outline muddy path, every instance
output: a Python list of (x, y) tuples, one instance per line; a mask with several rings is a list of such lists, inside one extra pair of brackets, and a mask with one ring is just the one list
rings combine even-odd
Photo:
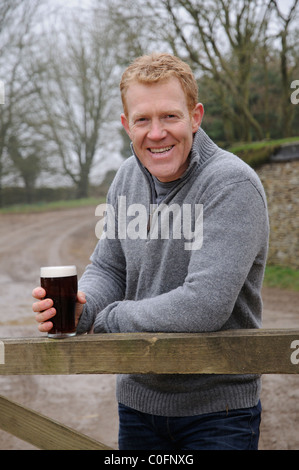
[[(39, 269), (40, 265), (65, 264), (76, 264), (80, 276), (89, 261), (89, 257), (97, 241), (95, 234), (96, 218), (94, 214), (95, 207), (35, 214), (9, 215), (0, 215), (0, 337), (39, 336), (31, 307), (33, 300), (31, 296), (32, 288), (39, 284)], [(117, 430), (118, 426), (117, 409), (115, 398), (115, 379), (114, 375), (48, 376), (31, 376), (21, 375), (8, 377), (0, 376), (0, 393), (18, 402), (105, 443), (113, 448), (117, 448)], [(275, 375), (263, 376), (262, 402), (263, 412), (260, 449), (299, 449), (299, 376)], [(264, 327), (275, 328), (299, 327), (299, 293), (269, 289), (264, 289)], [(30, 445), (0, 430), (0, 450), (11, 449), (34, 449)]]

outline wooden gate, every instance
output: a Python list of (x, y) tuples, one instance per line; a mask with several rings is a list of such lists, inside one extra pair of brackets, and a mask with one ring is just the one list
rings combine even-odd
[[(137, 333), (103, 334), (85, 335), (56, 340), (45, 337), (23, 338), (1, 338), (0, 343), (0, 375), (45, 375), (139, 373), (144, 374), (246, 374), (250, 373), (265, 374), (299, 374), (299, 329), (260, 329), (258, 330), (233, 330), (221, 332), (183, 334), (185, 333)], [(107, 450), (111, 449), (103, 444), (36, 412), (18, 404), (2, 396), (0, 400), (0, 428), (32, 444), (40, 449), (51, 450), (57, 449), (74, 450), (92, 449)]]

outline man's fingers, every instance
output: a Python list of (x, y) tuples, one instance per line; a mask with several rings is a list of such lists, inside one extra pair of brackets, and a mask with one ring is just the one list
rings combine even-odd
[(44, 323), (40, 323), (38, 326), (38, 330), (43, 333), (46, 333), (50, 331), (53, 327), (53, 323), (49, 321), (48, 321)]
[(46, 310), (39, 313), (37, 313), (35, 317), (37, 322), (42, 323), (42, 322), (46, 322), (54, 316), (55, 316), (56, 312), (55, 308), (51, 308), (51, 309)]
[(41, 312), (51, 308), (52, 306), (53, 308), (53, 300), (51, 299), (46, 299), (33, 303), (32, 308), (34, 312)]
[(36, 287), (32, 292), (32, 296), (37, 299), (38, 299), (42, 300), (41, 299), (45, 298), (46, 294), (45, 288), (44, 290), (42, 287)]
[(86, 300), (85, 293), (81, 291), (78, 291), (77, 296), (77, 301), (82, 304), (85, 304), (86, 302)]
[[(56, 310), (53, 306), (53, 299), (45, 298), (46, 292), (42, 287), (36, 287), (32, 292), (32, 296), (38, 300), (38, 301), (32, 304), (32, 310), (36, 313), (35, 320), (39, 323), (38, 328), (40, 332), (49, 332), (53, 326), (53, 322), (49, 321), (52, 317), (56, 315)], [(76, 323), (78, 323), (78, 320), (83, 310), (83, 306), (86, 302), (85, 292), (78, 291), (77, 295), (76, 316)]]

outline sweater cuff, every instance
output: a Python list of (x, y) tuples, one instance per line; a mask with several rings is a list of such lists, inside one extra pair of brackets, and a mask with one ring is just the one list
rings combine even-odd
[(83, 334), (90, 331), (92, 329), (93, 323), (93, 317), (89, 311), (87, 304), (84, 304), (82, 313), (79, 319), (78, 324), (76, 330), (76, 332), (79, 336), (79, 334)]
[(98, 313), (95, 320), (93, 329), (94, 333), (105, 333), (110, 332), (105, 329), (105, 318), (104, 311)]
[(94, 333), (113, 333), (118, 332), (113, 326), (115, 322), (114, 319), (116, 312), (116, 310), (120, 302), (121, 301), (116, 301), (109, 305), (103, 310), (97, 314), (94, 324)]

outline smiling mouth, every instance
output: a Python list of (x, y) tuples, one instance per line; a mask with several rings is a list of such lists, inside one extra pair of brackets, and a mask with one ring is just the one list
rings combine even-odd
[(149, 151), (154, 154), (164, 154), (171, 150), (174, 146), (175, 145), (171, 145), (171, 146), (160, 148), (148, 148)]

